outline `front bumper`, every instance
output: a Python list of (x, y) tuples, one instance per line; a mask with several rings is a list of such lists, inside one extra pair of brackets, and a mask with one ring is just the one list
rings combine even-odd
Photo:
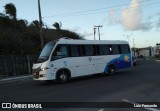
[(54, 79), (54, 75), (51, 75), (49, 72), (49, 70), (40, 71), (39, 69), (32, 69), (33, 80), (53, 80)]

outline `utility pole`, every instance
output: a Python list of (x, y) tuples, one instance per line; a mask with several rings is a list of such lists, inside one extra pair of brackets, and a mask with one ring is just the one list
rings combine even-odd
[(94, 41), (95, 39), (96, 29), (98, 28), (93, 27), (94, 31)]
[(135, 48), (135, 42), (133, 38), (133, 48)]
[(100, 32), (99, 28), (102, 27), (102, 25), (97, 25), (99, 26), (93, 26), (98, 28), (98, 29), (99, 41), (100, 39)]
[(41, 50), (43, 48), (44, 42), (42, 34), (42, 20), (41, 13), (40, 0), (38, 0), (38, 7), (39, 15), (39, 19), (40, 25), (39, 23), (40, 29), (40, 34), (41, 46)]

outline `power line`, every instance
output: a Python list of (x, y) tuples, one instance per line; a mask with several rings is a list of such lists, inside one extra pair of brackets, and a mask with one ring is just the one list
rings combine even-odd
[[(110, 11), (106, 11), (107, 10), (105, 9), (120, 7), (132, 4), (145, 2), (152, 1), (150, 0), (145, 0), (143, 1), (137, 2), (125, 4), (113, 6), (112, 7), (108, 7), (96, 9), (88, 10), (84, 11), (80, 11), (71, 13), (62, 14), (50, 16), (46, 16), (42, 18), (44, 19), (47, 18), (60, 17), (73, 16), (85, 15), (94, 14), (108, 12)], [(153, 3), (151, 4), (146, 4), (149, 5), (153, 5)], [(155, 4), (159, 3), (160, 2), (156, 2)], [(99, 11), (101, 10), (105, 10), (105, 11)], [(141, 6), (145, 6), (147, 5), (143, 5)], [(130, 8), (134, 8), (136, 7), (132, 7)], [(115, 9), (118, 10), (120, 9)], [(99, 12), (94, 12), (97, 11)], [(91, 13), (86, 13), (89, 12)]]
[[(110, 12), (108, 10), (106, 11), (93, 12), (89, 13), (79, 14), (78, 13), (73, 15), (67, 15), (55, 16), (49, 17), (48, 18), (59, 17), (64, 17), (75, 16), (88, 15), (93, 14), (97, 14), (101, 13)], [(156, 4), (156, 5), (160, 3), (160, 2), (156, 2), (154, 3), (145, 5), (141, 5), (141, 6), (145, 6), (152, 5)], [(120, 8), (118, 9), (113, 10), (116, 11), (117, 10), (118, 11), (122, 10)], [(47, 18), (47, 17), (43, 17), (43, 19), (47, 19)], [(137, 8), (135, 7), (129, 7), (132, 8)]]
[(62, 14), (51, 16), (47, 16), (43, 18), (48, 18), (57, 16), (66, 15), (70, 15), (80, 13), (90, 12), (100, 10), (104, 10), (105, 9), (118, 7), (125, 6), (131, 4), (139, 3), (143, 2), (152, 1), (150, 0), (143, 0), (145, 1), (131, 3), (119, 5), (114, 6), (110, 7), (101, 8), (89, 10), (84, 11), (80, 11), (71, 13)]

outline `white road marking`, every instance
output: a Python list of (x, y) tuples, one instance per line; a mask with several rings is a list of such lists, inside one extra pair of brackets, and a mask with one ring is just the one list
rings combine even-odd
[[(124, 99), (121, 99), (125, 102), (127, 102), (134, 105), (135, 104), (139, 105), (137, 104), (139, 103), (135, 103), (135, 102)], [(160, 111), (160, 110), (153, 108), (146, 108), (142, 107), (145, 109), (152, 111)]]
[(104, 109), (100, 109), (97, 111), (104, 111)]

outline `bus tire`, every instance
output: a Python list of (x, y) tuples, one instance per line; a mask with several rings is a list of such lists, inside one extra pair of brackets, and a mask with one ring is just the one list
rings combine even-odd
[(108, 75), (110, 75), (111, 76), (115, 74), (115, 66), (111, 65), (110, 67), (109, 65), (108, 71)]
[(56, 78), (57, 82), (61, 83), (65, 83), (66, 82), (69, 80), (69, 72), (66, 70), (60, 70), (59, 72), (58, 70), (57, 77)]

